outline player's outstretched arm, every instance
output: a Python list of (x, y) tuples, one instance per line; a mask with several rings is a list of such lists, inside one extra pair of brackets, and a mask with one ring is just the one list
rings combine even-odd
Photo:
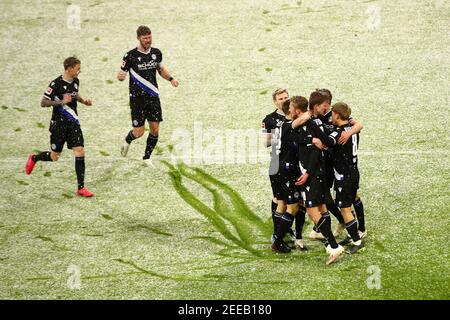
[(300, 116), (292, 122), (292, 128), (296, 129), (295, 128), (299, 127), (304, 124), (312, 117), (308, 111)]
[(173, 87), (178, 87), (179, 83), (178, 80), (177, 80), (172, 77), (167, 69), (168, 68), (162, 67), (159, 70), (158, 68), (158, 73), (159, 73), (161, 77), (169, 81)]
[(348, 122), (352, 125), (352, 129), (351, 130), (342, 132), (340, 137), (339, 138), (338, 143), (342, 145), (346, 143), (349, 138), (354, 134), (356, 134), (360, 132), (363, 128), (363, 124), (354, 119), (352, 119)]
[(77, 101), (87, 106), (92, 106), (93, 104), (92, 98), (91, 100), (90, 98), (86, 99), (84, 98), (79, 95), (77, 97)]

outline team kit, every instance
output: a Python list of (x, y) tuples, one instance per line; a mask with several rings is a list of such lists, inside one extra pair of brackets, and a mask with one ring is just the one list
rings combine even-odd
[[(290, 98), (286, 89), (279, 88), (272, 95), (276, 110), (265, 117), (262, 123), (262, 129), (267, 147), (271, 147), (271, 159), (269, 174), (273, 195), (271, 206), (273, 225), (272, 250), (284, 254), (289, 253), (294, 248), (304, 251), (308, 249), (301, 235), (307, 214), (315, 226), (309, 235), (310, 239), (323, 241), (328, 254), (327, 265), (334, 263), (345, 250), (343, 246), (350, 245), (347, 253), (352, 254), (365, 250), (362, 240), (366, 235), (363, 204), (357, 192), (359, 187), (358, 155), (359, 133), (363, 128), (362, 124), (351, 117), (351, 109), (346, 103), (340, 102), (331, 105), (332, 95), (329, 89), (317, 89), (311, 93), (308, 100), (302, 96), (294, 96)], [(338, 224), (336, 231), (332, 232), (331, 215), (337, 218)], [(338, 243), (336, 239), (346, 230), (347, 236)], [(294, 242), (294, 247), (290, 246), (287, 242)], [(292, 229), (295, 221), (295, 233)]]
[[(277, 89), (272, 95), (276, 110), (265, 117), (262, 125), (266, 146), (271, 148), (271, 157), (269, 176), (273, 194), (271, 205), (273, 225), (272, 250), (285, 255), (294, 249), (309, 250), (301, 236), (307, 214), (315, 225), (308, 238), (323, 241), (328, 257), (326, 264), (334, 263), (344, 251), (344, 245), (351, 245), (347, 253), (353, 254), (364, 249), (362, 240), (366, 235), (363, 204), (357, 192), (359, 186), (358, 153), (359, 134), (363, 125), (351, 117), (351, 108), (342, 101), (331, 106), (332, 94), (328, 89), (317, 89), (311, 93), (309, 99), (301, 96), (294, 96), (290, 98), (286, 89)], [(146, 120), (150, 128), (142, 161), (152, 168), (151, 155), (158, 141), (159, 125), (163, 118), (157, 81), (156, 72), (174, 87), (178, 87), (179, 83), (162, 63), (163, 58), (160, 50), (152, 46), (152, 32), (147, 26), (139, 26), (137, 32), (138, 46), (125, 54), (117, 77), (118, 81), (124, 81), (129, 73), (129, 94), (132, 128), (124, 138), (120, 152), (125, 158), (132, 142), (144, 135)], [(58, 160), (65, 144), (73, 151), (75, 158), (75, 169), (78, 187), (76, 193), (79, 197), (91, 197), (95, 195), (84, 186), (85, 167), (84, 140), (77, 111), (78, 102), (87, 106), (93, 106), (93, 100), (79, 95), (81, 63), (77, 57), (70, 57), (64, 60), (64, 73), (49, 83), (41, 101), (41, 107), (53, 107), (49, 130), (51, 151), (29, 154), (25, 167), (25, 174), (30, 175), (38, 161), (54, 162)], [(337, 218), (338, 226), (333, 234), (330, 214)], [(336, 240), (346, 229), (348, 234), (340, 243)]]

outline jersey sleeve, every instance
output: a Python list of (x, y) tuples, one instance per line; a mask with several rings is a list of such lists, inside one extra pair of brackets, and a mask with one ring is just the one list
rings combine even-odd
[(262, 121), (261, 127), (262, 131), (262, 133), (270, 133), (271, 128), (272, 129), (269, 123), (267, 115)]
[(122, 60), (121, 69), (121, 70), (126, 72), (129, 71), (130, 67), (130, 56), (128, 52), (127, 54), (125, 54)]
[(340, 131), (338, 131), (334, 130), (330, 135), (328, 135), (322, 131), (318, 125), (313, 121), (309, 120), (307, 123), (308, 128), (313, 131), (314, 135), (322, 141), (327, 147), (331, 147), (337, 144), (337, 140), (338, 140), (340, 135)]
[(157, 70), (159, 70), (163, 67), (162, 60), (163, 59), (162, 54), (160, 50), (158, 50), (156, 56), (157, 54), (156, 60), (157, 64), (156, 66)]
[(49, 85), (44, 93), (43, 97), (49, 100), (55, 100), (55, 97), (58, 96), (58, 85), (56, 81), (52, 81)]

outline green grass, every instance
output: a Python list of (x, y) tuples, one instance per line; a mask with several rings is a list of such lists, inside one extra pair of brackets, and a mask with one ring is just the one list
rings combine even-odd
[[(449, 2), (421, 1), (256, 1), (206, 1), (200, 7), (192, 0), (154, 2), (150, 17), (143, 1), (132, 1), (124, 7), (120, 1), (81, 1), (81, 30), (66, 29), (66, 2), (52, 1), (34, 5), (10, 1), (0, 2), (1, 12), (6, 12), (0, 24), (2, 76), (0, 80), (0, 219), (0, 299), (355, 299), (450, 299), (448, 215), (450, 211), (448, 123), (450, 45), (448, 36)], [(283, 256), (270, 252), (270, 188), (268, 178), (261, 173), (269, 164), (174, 164), (169, 158), (176, 142), (171, 138), (177, 127), (193, 131), (194, 122), (201, 122), (204, 129), (259, 129), (261, 119), (272, 110), (271, 93), (276, 87), (288, 87), (290, 94), (308, 95), (316, 87), (328, 87), (337, 101), (347, 101), (355, 117), (364, 123), (359, 154), (361, 178), (360, 192), (365, 205), (368, 234), (365, 253), (344, 257), (335, 265), (325, 267), (326, 256), (321, 243), (308, 242), (311, 251)], [(127, 84), (114, 80), (124, 53), (135, 46), (135, 28), (147, 23), (153, 31), (154, 46), (162, 49), (165, 64), (181, 85), (176, 90), (159, 78), (164, 117), (158, 150), (154, 154), (158, 169), (147, 168), (140, 162), (146, 139), (134, 141), (127, 158), (120, 158), (119, 147), (130, 126)], [(49, 149), (48, 125), (52, 110), (39, 107), (39, 101), (49, 82), (61, 73), (63, 58), (75, 54), (82, 60), (81, 95), (94, 99), (93, 107), (78, 107), (86, 148), (86, 184), (96, 195), (90, 199), (75, 197), (76, 182), (73, 154), (65, 148), (59, 163), (38, 163), (31, 177), (24, 174), (23, 167), (30, 151)], [(366, 29), (368, 5), (380, 6), (381, 24), (379, 31)], [(369, 289), (366, 284), (370, 265), (381, 269), (381, 289)], [(80, 269), (81, 289), (70, 289), (71, 265)]]

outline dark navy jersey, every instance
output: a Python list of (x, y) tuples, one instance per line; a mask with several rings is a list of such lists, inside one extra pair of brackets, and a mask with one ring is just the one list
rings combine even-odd
[(358, 169), (357, 168), (358, 157), (357, 159), (359, 140), (359, 134), (355, 134), (343, 145), (338, 144), (338, 141), (343, 131), (351, 131), (352, 127), (349, 123), (339, 127), (335, 126), (334, 131), (328, 135), (324, 134), (317, 126), (310, 126), (310, 127), (322, 142), (328, 146), (333, 147), (332, 152), (333, 165), (335, 173), (335, 178), (338, 180), (342, 180), (342, 175), (349, 174)]
[(159, 97), (159, 92), (156, 77), (156, 71), (161, 69), (162, 65), (162, 54), (160, 50), (156, 48), (152, 48), (146, 53), (142, 52), (135, 48), (124, 55), (121, 67), (122, 71), (129, 71), (130, 75), (129, 85), (130, 97), (137, 96), (148, 96)]
[(263, 133), (274, 133), (275, 128), (280, 128), (284, 121), (286, 121), (285, 115), (281, 113), (277, 110), (275, 110), (275, 111), (269, 114), (263, 119), (262, 124), (262, 129)]
[(331, 109), (324, 115), (319, 115), (318, 117), (321, 121), (324, 128), (324, 130), (326, 134), (330, 134), (334, 130), (334, 126), (332, 122), (332, 111)]
[(295, 142), (297, 150), (297, 157), (299, 169), (301, 174), (308, 173), (316, 175), (320, 173), (320, 157), (321, 153), (319, 149), (315, 147), (312, 143), (313, 136), (313, 132), (305, 125), (301, 126), (296, 129)]
[(343, 146), (337, 143), (343, 131), (350, 131), (353, 127), (349, 124), (347, 124), (339, 127), (335, 127), (335, 129), (329, 136), (333, 141), (334, 145), (332, 153), (333, 165), (335, 170), (335, 174), (349, 174), (357, 169), (358, 158), (359, 134), (353, 134), (347, 141)]
[(73, 79), (72, 82), (65, 81), (61, 75), (50, 83), (47, 89), (44, 93), (44, 98), (54, 101), (58, 101), (63, 100), (63, 94), (70, 94), (72, 98), (71, 102), (65, 105), (53, 107), (52, 120), (67, 120), (79, 124), (79, 121), (77, 113), (77, 100), (79, 88), (79, 79), (77, 78)]
[(290, 169), (294, 170), (297, 166), (298, 160), (298, 154), (297, 149), (295, 144), (296, 134), (295, 130), (292, 127), (292, 120), (287, 120), (289, 121), (284, 122), (280, 128), (280, 139), (279, 143), (277, 147), (277, 152), (279, 157), (280, 163), (280, 168)]

